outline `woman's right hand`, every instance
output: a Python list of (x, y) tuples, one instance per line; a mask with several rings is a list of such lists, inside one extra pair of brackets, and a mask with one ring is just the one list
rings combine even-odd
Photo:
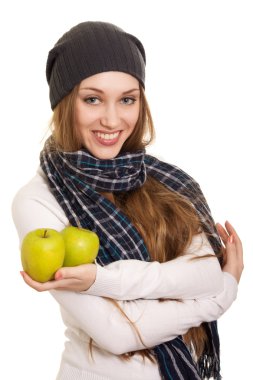
[(222, 270), (229, 273), (235, 277), (238, 283), (239, 283), (244, 267), (243, 260), (243, 250), (242, 243), (238, 235), (232, 225), (227, 221), (225, 223), (225, 229), (221, 224), (217, 223), (216, 227), (225, 247), (224, 250), (224, 264)]
[(20, 272), (23, 278), (27, 285), (40, 292), (45, 291), (54, 290), (65, 290), (79, 292), (85, 291), (95, 282), (96, 276), (97, 268), (95, 264), (83, 264), (78, 266), (70, 267), (63, 267), (58, 270), (55, 274), (55, 279), (42, 283), (36, 281), (31, 278), (26, 272), (22, 271)]

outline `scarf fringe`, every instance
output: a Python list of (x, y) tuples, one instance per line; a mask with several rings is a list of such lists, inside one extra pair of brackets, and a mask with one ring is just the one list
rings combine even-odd
[(210, 379), (217, 380), (221, 380), (222, 378), (220, 374), (220, 363), (219, 359), (215, 356), (205, 354), (200, 357), (200, 358), (197, 363), (197, 368), (202, 380)]

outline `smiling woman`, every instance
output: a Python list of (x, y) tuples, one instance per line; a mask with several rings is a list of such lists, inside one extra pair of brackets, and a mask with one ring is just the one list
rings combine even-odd
[(138, 120), (140, 108), (140, 93), (138, 80), (129, 74), (118, 72), (103, 72), (90, 77), (82, 81), (79, 87), (78, 94), (75, 105), (75, 113), (77, 133), (81, 144), (87, 148), (93, 155), (101, 159), (108, 159), (116, 157), (121, 150), (123, 145), (132, 133)]
[[(57, 380), (128, 380), (134, 376), (134, 380), (192, 380), (211, 379), (220, 380), (219, 341), (216, 321), (230, 306), (236, 297), (238, 283), (243, 269), (242, 246), (236, 231), (229, 223), (217, 230), (205, 199), (197, 182), (179, 168), (146, 154), (145, 148), (154, 136), (152, 117), (144, 94), (146, 57), (143, 45), (136, 37), (111, 24), (103, 22), (85, 22), (75, 26), (62, 36), (49, 53), (47, 64), (47, 76), (53, 113), (52, 134), (46, 142), (40, 156), (40, 166), (35, 177), (19, 191), (13, 202), (13, 216), (21, 241), (27, 232), (42, 227), (52, 228), (59, 231), (70, 225), (82, 227), (96, 232), (101, 243), (95, 264), (59, 268), (53, 280), (42, 283), (32, 280), (27, 273), (22, 273), (25, 283), (39, 291), (49, 290), (60, 306), (68, 340), (63, 355)], [(94, 361), (90, 361), (91, 341)], [(220, 265), (224, 251), (223, 270)]]
[[(118, 118), (117, 124), (124, 115), (124, 119), (132, 130), (123, 142), (122, 151), (129, 151), (133, 152), (137, 150), (142, 149), (153, 141), (155, 133), (152, 118), (143, 88), (139, 84), (133, 76), (120, 72), (114, 71), (96, 74), (83, 81), (78, 85), (55, 107), (51, 124), (53, 132), (55, 143), (60, 150), (69, 151), (78, 151), (84, 144), (82, 133), (82, 110), (85, 110), (84, 124), (87, 125), (88, 114), (93, 121), (96, 115), (101, 118), (97, 122), (97, 127), (99, 126), (97, 137), (101, 136), (105, 140), (98, 132), (106, 133), (107, 137), (111, 137), (116, 138), (117, 136), (110, 136), (112, 131), (114, 134), (119, 132), (119, 138), (121, 130), (115, 132), (110, 119), (108, 124), (108, 113), (115, 112), (112, 116)], [(96, 83), (99, 88), (95, 87), (87, 87), (87, 83)], [(108, 89), (108, 93), (102, 90), (100, 79), (104, 81), (104, 90)], [(114, 94), (112, 91), (110, 80), (114, 85)], [(98, 149), (97, 153), (101, 156), (102, 152)], [(108, 149), (105, 149), (103, 153), (108, 154)], [(94, 109), (94, 106), (99, 106), (99, 110)], [(130, 86), (135, 84), (135, 88)], [(99, 148), (103, 148), (102, 143)], [(86, 83), (83, 88), (84, 81)]]

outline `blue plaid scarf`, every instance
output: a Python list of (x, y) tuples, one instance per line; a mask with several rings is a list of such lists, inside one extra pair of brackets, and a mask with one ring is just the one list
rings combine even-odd
[[(188, 175), (177, 167), (164, 163), (153, 157), (145, 154), (143, 150), (132, 153), (123, 153), (112, 159), (101, 160), (94, 157), (85, 150), (74, 152), (60, 152), (52, 149), (52, 138), (49, 138), (40, 156), (41, 166), (46, 175), (53, 194), (65, 212), (71, 225), (85, 228), (95, 231), (100, 239), (100, 246), (97, 261), (100, 265), (105, 265), (117, 260), (128, 259), (137, 259), (150, 261), (150, 256), (142, 238), (129, 219), (111, 202), (99, 192), (123, 192), (133, 190), (143, 185), (147, 176), (151, 176), (171, 190), (179, 193), (186, 197), (194, 206), (202, 223), (203, 229), (206, 233), (215, 252), (219, 251), (220, 243), (210, 211), (203, 195), (197, 183)], [(219, 340), (216, 322), (204, 323), (210, 341), (199, 361), (195, 363), (188, 349), (180, 336), (171, 341), (159, 345), (153, 348), (152, 353), (156, 356), (162, 380), (197, 380), (214, 378), (216, 380), (221, 380), (219, 361)]]

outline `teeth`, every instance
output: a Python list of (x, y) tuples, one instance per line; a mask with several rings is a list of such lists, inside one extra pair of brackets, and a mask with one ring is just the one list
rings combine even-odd
[(113, 133), (109, 133), (111, 134), (105, 133), (95, 132), (96, 135), (100, 138), (106, 140), (112, 140), (118, 137), (119, 133), (120, 132)]

